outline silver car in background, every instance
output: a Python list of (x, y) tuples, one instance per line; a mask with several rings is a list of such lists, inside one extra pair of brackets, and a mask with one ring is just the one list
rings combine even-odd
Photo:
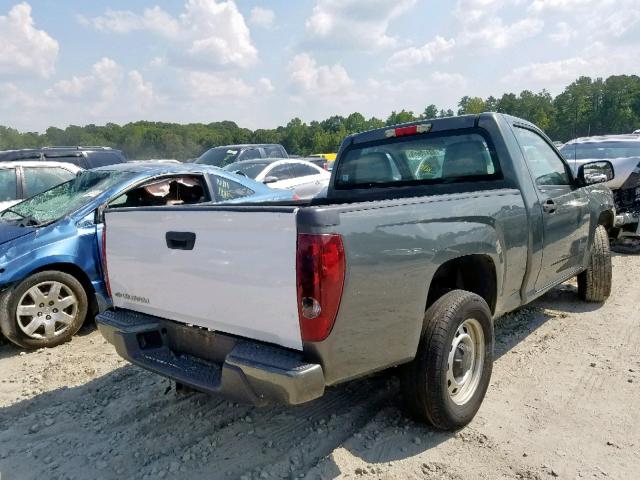
[(611, 162), (615, 171), (614, 179), (605, 183), (614, 193), (616, 212), (614, 227), (610, 232), (612, 237), (618, 239), (618, 243), (632, 245), (634, 249), (640, 251), (640, 135), (634, 134), (613, 135), (578, 138), (568, 142), (559, 150), (568, 161), (575, 175), (580, 165), (600, 160), (607, 160)]
[(70, 163), (49, 161), (27, 160), (23, 161), (14, 161), (0, 162), (0, 212), (18, 203), (24, 199), (29, 198), (75, 177), (77, 173), (83, 169)]
[(272, 188), (292, 190), (299, 198), (310, 198), (315, 196), (327, 187), (331, 174), (322, 168), (308, 161), (295, 159), (262, 158), (258, 159), (235, 162), (224, 167), (225, 170), (243, 175), (265, 184)]

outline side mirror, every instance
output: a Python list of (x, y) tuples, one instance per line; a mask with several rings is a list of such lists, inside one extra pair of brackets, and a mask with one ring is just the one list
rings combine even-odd
[(608, 161), (598, 161), (596, 162), (591, 162), (581, 165), (578, 170), (578, 178), (583, 185), (590, 185), (607, 182), (611, 180), (615, 177), (614, 169), (612, 163)]
[(278, 178), (274, 176), (267, 176), (263, 181), (264, 185), (265, 184), (273, 183), (278, 181)]

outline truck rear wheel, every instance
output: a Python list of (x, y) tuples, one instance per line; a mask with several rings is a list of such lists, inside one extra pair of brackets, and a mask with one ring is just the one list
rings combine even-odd
[(442, 430), (455, 430), (468, 424), (476, 414), (483, 400), (489, 384), (492, 370), (494, 337), (491, 312), (485, 300), (473, 293), (461, 290), (454, 290), (439, 298), (425, 313), (424, 328), (415, 359), (403, 367), (401, 375), (401, 386), (404, 399), (409, 412), (420, 421), (425, 421)]
[(577, 279), (579, 295), (583, 300), (591, 302), (604, 302), (610, 295), (612, 284), (612, 268), (610, 244), (608, 234), (604, 226), (598, 226), (595, 231), (594, 240), (587, 269), (578, 275)]

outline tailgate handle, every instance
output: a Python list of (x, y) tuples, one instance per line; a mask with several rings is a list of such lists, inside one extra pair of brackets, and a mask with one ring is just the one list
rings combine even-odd
[(195, 243), (196, 238), (196, 234), (192, 232), (181, 232), (171, 231), (166, 233), (165, 237), (167, 246), (169, 249), (188, 250), (193, 250)]

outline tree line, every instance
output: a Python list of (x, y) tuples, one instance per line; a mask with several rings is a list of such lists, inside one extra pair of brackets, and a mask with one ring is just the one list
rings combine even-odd
[(419, 119), (443, 117), (488, 111), (502, 112), (526, 119), (538, 125), (554, 140), (564, 141), (581, 136), (621, 133), (628, 133), (640, 128), (640, 77), (635, 75), (618, 75), (605, 78), (580, 77), (554, 98), (546, 89), (536, 93), (526, 90), (519, 93), (506, 93), (498, 98), (491, 96), (486, 98), (463, 96), (459, 102), (457, 111), (442, 109), (429, 103), (421, 113), (407, 110), (393, 111), (386, 119), (368, 118), (357, 112), (344, 116), (336, 115), (321, 121), (304, 122), (295, 117), (285, 125), (272, 129), (249, 130), (229, 121), (183, 124), (141, 121), (120, 125), (109, 123), (103, 126), (92, 125), (80, 126), (71, 125), (64, 129), (49, 127), (44, 133), (20, 132), (13, 128), (0, 126), (0, 150), (55, 145), (105, 145), (123, 150), (129, 158), (174, 158), (182, 160), (193, 159), (212, 146), (243, 143), (282, 143), (290, 153), (305, 155), (315, 153), (335, 152), (343, 138), (348, 134)]

